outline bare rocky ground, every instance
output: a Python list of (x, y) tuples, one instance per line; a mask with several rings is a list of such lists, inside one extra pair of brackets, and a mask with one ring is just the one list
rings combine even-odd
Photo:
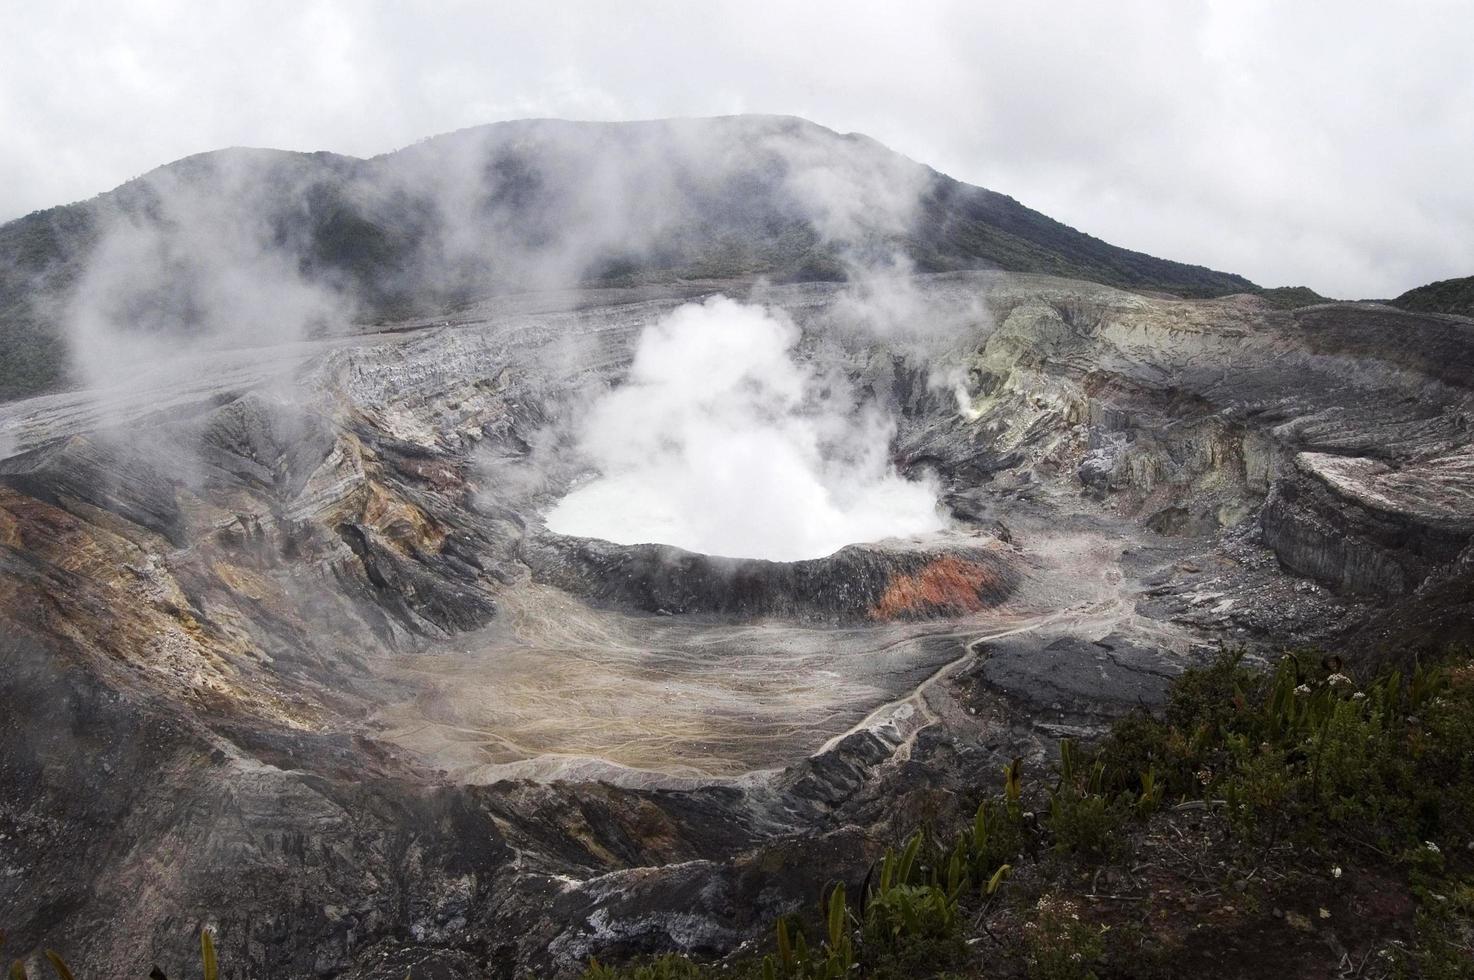
[[(919, 278), (905, 289), (919, 331), (879, 334), (850, 325), (843, 287), (697, 283), (668, 292), (606, 290), (487, 303), (452, 318), (288, 347), (184, 357), (110, 389), (47, 396), (0, 407), (0, 558), (4, 714), (0, 730), (0, 907), (13, 950), (57, 947), (90, 976), (144, 976), (152, 962), (179, 973), (208, 925), (237, 977), (457, 977), (576, 971), (588, 957), (652, 950), (726, 951), (748, 940), (777, 914), (812, 903), (814, 881), (863, 872), (880, 847), (921, 822), (961, 813), (1006, 759), (1042, 759), (1061, 735), (1087, 735), (1134, 705), (1157, 703), (1170, 677), (1220, 644), (1326, 643), (1372, 660), (1471, 636), (1474, 548), (1474, 321), (1346, 303), (1282, 312), (1249, 297), (1184, 302), (1047, 277), (973, 273)], [(805, 330), (804, 353), (842, 369), (898, 415), (897, 465), (940, 475), (955, 527), (930, 539), (859, 544), (817, 561), (776, 565), (558, 537), (538, 517), (580, 474), (564, 425), (588, 393), (619, 379), (638, 331), (683, 301), (719, 289), (787, 310)]]

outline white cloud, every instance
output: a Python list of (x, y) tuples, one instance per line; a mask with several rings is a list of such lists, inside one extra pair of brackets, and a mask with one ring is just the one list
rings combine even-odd
[(1474, 274), (1474, 121), (1474, 63), (1466, 57), (1474, 10), (1453, 0), (1410, 3), (1127, 2), (971, 3), (955, 0), (909, 4), (733, 2), (703, 4), (421, 5), (358, 2), (193, 4), (178, 0), (106, 5), (9, 1), (0, 10), (0, 217), (94, 194), (187, 153), (236, 144), (374, 154), (453, 128), (526, 115), (613, 119), (755, 111), (799, 114), (841, 130), (860, 131), (955, 176), (1003, 191), (1052, 216), (1119, 245), (1238, 272), (1268, 285), (1304, 282), (1337, 296), (1386, 295), (1434, 278)]

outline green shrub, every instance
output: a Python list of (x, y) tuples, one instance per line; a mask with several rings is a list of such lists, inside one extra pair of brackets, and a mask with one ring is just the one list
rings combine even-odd
[[(953, 937), (959, 933), (959, 898), (970, 883), (971, 856), (966, 845), (971, 836), (960, 839), (957, 846), (947, 856), (931, 845), (924, 834), (918, 832), (910, 838), (900, 853), (888, 849), (882, 860), (879, 873), (866, 895), (862, 935), (866, 948), (894, 950), (911, 940), (933, 940)], [(930, 876), (923, 875), (917, 859), (924, 847), (931, 851)]]
[(712, 976), (713, 971), (708, 966), (699, 964), (684, 956), (670, 954), (653, 959), (648, 962), (617, 968), (606, 967), (594, 959), (584, 974), (585, 980), (703, 980)]
[(1083, 757), (1069, 739), (1060, 742), (1059, 780), (1049, 799), (1048, 829), (1056, 852), (1077, 854), (1089, 858), (1115, 860), (1123, 854), (1127, 836), (1122, 832), (1126, 823), (1138, 809), (1136, 805), (1143, 797), (1134, 796), (1128, 789), (1112, 796), (1106, 791), (1104, 762)]
[(779, 918), (776, 928), (777, 947), (775, 953), (762, 959), (762, 974), (765, 980), (836, 980), (847, 975), (856, 964), (852, 934), (852, 920), (843, 884), (837, 884), (831, 889), (827, 903), (823, 903), (825, 934), (821, 947), (811, 950), (802, 931), (796, 932), (791, 938), (787, 919)]
[(1474, 823), (1474, 669), (1417, 666), (1409, 673), (1388, 672), (1361, 686), (1333, 659), (1321, 662), (1306, 652), (1287, 654), (1268, 676), (1245, 669), (1238, 653), (1227, 652), (1205, 669), (1186, 672), (1176, 685), (1160, 720), (1140, 713), (1117, 725), (1090, 762), (1074, 760), (1077, 771), (1091, 765), (1090, 779), (1075, 778), (1075, 793), (1059, 799), (1056, 836), (1089, 844), (1113, 810), (1085, 797), (1095, 791), (1113, 801), (1126, 791), (1168, 799), (1222, 799), (1243, 835), (1274, 841), (1283, 831), (1310, 843), (1337, 836), (1393, 851)]

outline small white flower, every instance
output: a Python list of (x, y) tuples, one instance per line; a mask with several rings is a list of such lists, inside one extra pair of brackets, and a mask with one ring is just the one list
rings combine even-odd
[(1436, 843), (1429, 841), (1425, 841), (1425, 848), (1434, 854), (1441, 853), (1441, 850)]
[(1354, 683), (1349, 676), (1339, 672), (1331, 674), (1327, 678), (1327, 684), (1334, 687), (1343, 686), (1350, 686)]
[(1343, 872), (1342, 868), (1338, 866), (1334, 866), (1331, 870), (1332, 878), (1338, 879), (1342, 876)]
[(1356, 701), (1364, 700), (1366, 697), (1366, 693), (1359, 691), (1352, 694), (1352, 699)]
[(1295, 693), (1302, 696), (1311, 694), (1311, 690), (1308, 684), (1302, 683), (1295, 688)]

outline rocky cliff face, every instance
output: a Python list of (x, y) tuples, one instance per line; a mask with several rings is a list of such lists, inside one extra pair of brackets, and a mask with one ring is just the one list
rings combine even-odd
[(661, 545), (619, 546), (596, 540), (539, 536), (522, 551), (536, 579), (594, 599), (662, 614), (715, 613), (745, 617), (767, 616), (840, 622), (915, 619), (964, 615), (1002, 604), (1016, 590), (1021, 573), (1012, 551), (993, 542), (969, 543), (944, 534), (937, 539), (848, 546), (825, 558), (793, 562), (779, 562), (698, 555)]
[(662, 548), (559, 537), (539, 517), (580, 473), (566, 423), (586, 395), (622, 378), (638, 332), (704, 286), (475, 306), (453, 323), (407, 321), (384, 333), (220, 355), (118, 386), (33, 399), (0, 408), (0, 616), (4, 622), (0, 764), (0, 913), (15, 947), (61, 947), (97, 976), (180, 969), (205, 924), (243, 976), (514, 975), (519, 969), (572, 970), (590, 953), (731, 949), (771, 916), (811, 901), (809, 880), (862, 871), (892, 829), (962, 808), (980, 771), (1150, 700), (1208, 644), (1326, 640), (1353, 626), (1363, 647), (1469, 632), (1474, 322), (1348, 304), (1283, 312), (1257, 299), (1171, 300), (1048, 277), (969, 273), (915, 279), (909, 335), (847, 328), (846, 285), (767, 287), (751, 297), (785, 309), (805, 332), (801, 347), (894, 411), (896, 465), (939, 474), (954, 527), (933, 539), (857, 544), (811, 563), (736, 562)]
[(1037, 470), (1052, 474), (1070, 466), (1087, 492), (1167, 535), (1232, 527), (1257, 515), (1263, 541), (1288, 569), (1342, 592), (1382, 598), (1416, 592), (1434, 571), (1448, 569), (1471, 538), (1470, 403), (1474, 365), (1469, 322), (1396, 314), (1380, 306), (1334, 305), (1280, 314), (1246, 297), (1190, 305), (1124, 298), (1082, 307), (1080, 295), (1017, 302), (1000, 292), (993, 295), (1001, 325), (974, 358), (976, 425), (997, 418), (993, 448), (1028, 449)]

